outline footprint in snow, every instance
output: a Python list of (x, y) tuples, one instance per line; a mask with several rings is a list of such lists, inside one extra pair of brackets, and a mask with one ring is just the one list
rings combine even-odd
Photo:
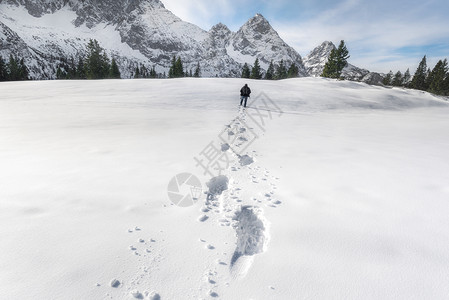
[(243, 278), (246, 274), (251, 266), (255, 255), (264, 252), (267, 246), (268, 241), (267, 224), (262, 215), (262, 212), (259, 208), (251, 206), (243, 206), (234, 216), (237, 239), (237, 245), (230, 263), (231, 275), (236, 278)]
[(223, 191), (227, 190), (228, 188), (229, 179), (225, 176), (224, 175), (220, 175), (216, 177), (214, 177), (205, 185), (207, 185), (209, 189), (208, 194), (208, 200), (212, 199), (213, 198), (218, 195), (221, 195)]
[(144, 298), (143, 294), (138, 291), (131, 291), (130, 294), (136, 299), (144, 299)]
[(209, 296), (210, 296), (214, 298), (218, 297), (219, 295), (215, 292), (211, 290), (209, 292)]
[(120, 286), (121, 282), (119, 280), (115, 279), (113, 279), (112, 281), (111, 279), (110, 286), (114, 288), (118, 288)]
[(246, 166), (252, 164), (254, 161), (252, 157), (251, 159), (251, 157), (247, 155), (242, 155), (244, 156), (240, 156), (239, 161), (239, 162), (241, 166)]
[(221, 151), (224, 152), (225, 152), (230, 149), (230, 145), (226, 143), (227, 144), (222, 144), (221, 147)]
[(203, 215), (199, 217), (198, 220), (200, 222), (205, 222), (209, 217), (207, 215)]
[(158, 293), (154, 292), (152, 292), (147, 295), (147, 296), (149, 300), (160, 300), (161, 298), (161, 297)]

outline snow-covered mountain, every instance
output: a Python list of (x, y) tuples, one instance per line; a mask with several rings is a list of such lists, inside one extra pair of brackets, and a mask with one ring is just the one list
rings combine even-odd
[[(246, 22), (237, 32), (233, 32), (225, 25), (220, 23), (206, 31), (195, 25), (182, 20), (166, 9), (160, 0), (127, 0), (123, 1), (89, 0), (82, 1), (72, 0), (2, 0), (0, 4), (0, 55), (6, 58), (12, 53), (24, 58), (32, 77), (38, 79), (50, 79), (55, 77), (57, 64), (64, 59), (76, 58), (84, 54), (89, 39), (96, 39), (109, 55), (117, 60), (123, 77), (130, 77), (136, 66), (140, 64), (155, 68), (160, 73), (168, 72), (173, 56), (180, 56), (187, 70), (192, 70), (200, 63), (202, 76), (239, 77), (244, 63), (253, 64), (256, 58), (259, 59), (262, 69), (266, 70), (271, 60), (276, 66), (282, 59), (288, 67), (293, 62), (299, 67), (299, 76), (316, 76), (320, 74), (330, 52), (334, 45), (329, 42), (325, 42), (314, 50), (303, 60), (299, 54), (283, 40), (262, 15), (257, 14)], [(370, 72), (353, 66), (348, 66), (344, 73), (348, 79), (365, 81)]]
[(246, 23), (232, 36), (231, 41), (227, 47), (227, 53), (240, 63), (248, 62), (249, 63), (254, 63), (254, 57), (259, 58), (262, 68), (267, 69), (271, 61), (275, 64), (280, 62), (282, 58), (287, 65), (294, 63), (299, 67), (300, 76), (306, 76), (307, 74), (303, 64), (301, 56), (291, 47), (285, 43), (262, 15), (256, 13), (256, 16), (252, 18)]
[[(337, 48), (333, 43), (329, 41), (325, 41), (314, 49), (306, 56), (304, 57), (303, 62), (308, 74), (311, 76), (319, 76), (323, 71), (325, 65), (332, 50)], [(382, 80), (383, 76), (378, 73), (368, 71), (368, 70), (359, 68), (351, 64), (347, 64), (349, 65), (343, 69), (342, 76), (349, 80), (360, 81), (365, 82), (371, 84), (380, 84)]]
[(301, 76), (307, 75), (303, 66), (301, 56), (283, 41), (265, 18), (259, 14), (252, 18), (235, 33), (222, 24), (215, 25), (210, 31), (206, 31), (193, 24), (183, 21), (172, 13), (158, 0), (99, 1), (89, 0), (84, 1), (64, 0), (7, 0), (0, 3), (0, 54), (6, 58), (11, 53), (16, 53), (25, 58), (34, 78), (53, 78), (55, 73), (54, 67), (62, 57), (77, 57), (84, 52), (89, 39), (97, 39), (112, 57), (116, 58), (125, 77), (130, 75), (135, 66), (141, 63), (155, 67), (160, 72), (168, 71), (171, 59), (175, 55), (181, 57), (187, 69), (192, 69), (200, 62), (203, 76), (214, 76), (227, 77), (238, 76), (244, 63), (252, 64), (257, 56), (261, 62), (262, 68), (266, 68), (270, 61), (278, 62), (282, 59), (288, 64), (295, 62), (299, 67)]

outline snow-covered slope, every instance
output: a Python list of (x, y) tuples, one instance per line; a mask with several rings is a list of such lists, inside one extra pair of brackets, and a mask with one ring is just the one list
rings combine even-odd
[(239, 77), (244, 62), (253, 64), (256, 57), (260, 59), (262, 67), (266, 68), (272, 59), (276, 64), (282, 59), (289, 64), (294, 62), (298, 65), (301, 75), (306, 75), (300, 55), (283, 41), (263, 16), (259, 14), (252, 18), (236, 33), (231, 32), (225, 25), (219, 24), (215, 26), (208, 32), (190, 23), (183, 21), (165, 8), (160, 0), (110, 1), (97, 1), (89, 0), (83, 1), (43, 0), (39, 1), (9, 0), (0, 3), (0, 24), (3, 33), (1, 37), (0, 54), (7, 57), (17, 48), (21, 49), (20, 53), (31, 68), (31, 75), (36, 78), (53, 78), (55, 74), (55, 67), (62, 57), (70, 58), (82, 55), (89, 39), (97, 39), (108, 52), (110, 56), (115, 57), (118, 62), (124, 77), (128, 77), (138, 64), (142, 63), (146, 65), (155, 66), (158, 72), (168, 72), (172, 56), (180, 56), (187, 70), (194, 69), (199, 61), (203, 76)]
[[(447, 244), (449, 237), (449, 159), (448, 102), (420, 91), (372, 86), (363, 83), (312, 78), (272, 81), (230, 79), (133, 80), (0, 82), (0, 299), (160, 299), (306, 299), (445, 299), (449, 293), (449, 251)], [(171, 205), (167, 191), (174, 176), (184, 172), (196, 174), (205, 189), (216, 193), (208, 200), (204, 196), (190, 208)], [(226, 178), (211, 179), (198, 162), (207, 163), (206, 157), (217, 155)], [(246, 81), (253, 89), (251, 107), (244, 111), (237, 107), (239, 89)], [(213, 102), (210, 98), (210, 89), (217, 93)]]
[[(335, 46), (332, 42), (326, 41), (314, 49), (303, 59), (304, 65), (306, 69), (308, 74), (316, 77), (321, 75), (324, 69), (326, 63), (332, 50), (337, 48)], [(347, 64), (349, 65), (343, 69), (342, 76), (349, 80), (365, 82), (369, 84), (374, 84), (376, 85), (381, 84), (383, 77), (381, 74), (373, 72), (363, 69), (357, 67), (351, 64)]]

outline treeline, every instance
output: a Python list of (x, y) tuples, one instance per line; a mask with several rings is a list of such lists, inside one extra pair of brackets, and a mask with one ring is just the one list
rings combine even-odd
[(72, 58), (70, 62), (64, 60), (57, 66), (56, 77), (58, 79), (118, 79), (122, 77), (115, 59), (110, 60), (104, 49), (99, 44), (97, 40), (93, 40), (91, 39), (87, 46), (87, 51), (85, 57), (79, 57), (77, 62)]
[(151, 68), (147, 68), (145, 65), (141, 64), (140, 63), (140, 68), (138, 65), (136, 68), (132, 77), (136, 79), (139, 78), (161, 78), (165, 77), (163, 75), (159, 73), (160, 74), (157, 73), (154, 66)]
[(277, 80), (292, 78), (298, 77), (299, 73), (299, 69), (294, 62), (287, 69), (287, 67), (282, 59), (279, 64), (275, 68), (272, 60), (264, 76), (260, 67), (259, 59), (257, 57), (253, 65), (250, 70), (250, 68), (247, 63), (244, 64), (241, 77), (243, 78), (254, 79)]
[(449, 96), (449, 71), (447, 59), (439, 60), (432, 70), (427, 67), (427, 59), (424, 55), (413, 77), (410, 76), (409, 69), (403, 74), (399, 71), (394, 74), (390, 71), (383, 80), (384, 85), (408, 87), (409, 88), (426, 91), (439, 95)]
[(197, 78), (201, 77), (201, 70), (199, 62), (198, 62), (196, 67), (194, 71), (193, 72), (191, 68), (188, 72), (187, 68), (184, 72), (184, 69), (182, 61), (180, 57), (177, 57), (173, 56), (170, 67), (168, 77), (170, 78), (191, 77), (197, 77)]
[(8, 63), (0, 56), (0, 81), (12, 81), (29, 80), (29, 73), (28, 69), (25, 64), (23, 59), (20, 59), (11, 55), (10, 55)]

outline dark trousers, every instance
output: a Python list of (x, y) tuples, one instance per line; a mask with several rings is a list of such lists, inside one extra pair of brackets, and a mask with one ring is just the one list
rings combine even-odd
[(244, 102), (244, 107), (246, 107), (248, 98), (248, 96), (241, 96), (240, 106), (241, 104), (242, 106), (243, 100)]

